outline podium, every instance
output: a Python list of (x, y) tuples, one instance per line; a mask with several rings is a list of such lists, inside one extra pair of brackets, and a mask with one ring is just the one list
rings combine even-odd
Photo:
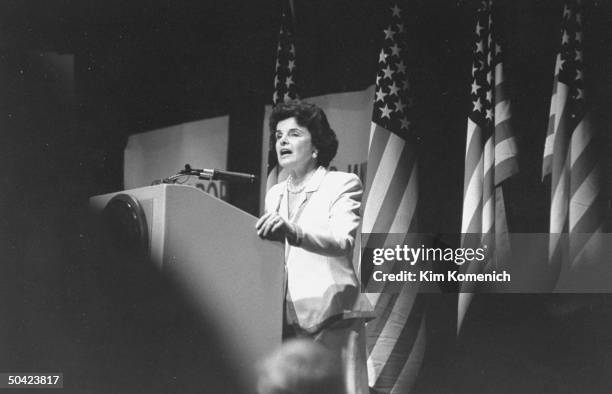
[(257, 218), (192, 186), (162, 184), (91, 197), (90, 205), (94, 212), (101, 213), (110, 202), (122, 197), (136, 201), (142, 212), (141, 224), (147, 237), (146, 250), (150, 261), (164, 276), (169, 275), (201, 319), (212, 322), (221, 339), (224, 351), (219, 357), (236, 369), (237, 376), (253, 387), (257, 363), (281, 344), (283, 283), (283, 244), (261, 240), (256, 234), (254, 226)]

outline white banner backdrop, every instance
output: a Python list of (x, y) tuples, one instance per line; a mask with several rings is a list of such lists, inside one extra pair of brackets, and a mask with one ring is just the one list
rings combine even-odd
[[(330, 167), (336, 170), (356, 173), (364, 181), (365, 165), (367, 158), (374, 93), (374, 85), (364, 90), (318, 96), (303, 99), (321, 107), (326, 114), (332, 128), (336, 132), (339, 142), (338, 152)], [(269, 147), (269, 132), (268, 121), (272, 106), (266, 105), (263, 129), (262, 167), (260, 197), (260, 212), (263, 212), (264, 197), (266, 192), (267, 162)]]
[[(214, 168), (225, 169), (227, 165), (228, 137), (229, 133), (229, 116), (221, 116), (172, 126), (147, 132), (136, 134), (130, 136), (124, 153), (124, 189), (130, 189), (150, 185), (153, 181), (169, 177), (184, 168), (185, 164), (190, 164), (192, 168)], [(223, 182), (199, 180), (195, 177), (190, 177), (186, 183), (193, 185), (221, 199), (227, 200), (226, 186)]]

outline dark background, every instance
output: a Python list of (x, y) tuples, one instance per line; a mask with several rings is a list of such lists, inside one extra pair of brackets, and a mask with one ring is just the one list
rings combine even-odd
[[(194, 392), (202, 389), (201, 370), (211, 371), (209, 392), (230, 392), (231, 372), (218, 363), (206, 323), (196, 322), (188, 311), (175, 307), (181, 302), (154, 272), (140, 272), (147, 281), (121, 274), (121, 258), (101, 250), (87, 216), (87, 197), (122, 189), (123, 150), (129, 134), (209, 117), (230, 114), (229, 170), (260, 173), (262, 108), (271, 101), (280, 2), (274, 1), (167, 1), (17, 0), (0, 2), (0, 251), (0, 371), (64, 371), (69, 388), (87, 392)], [(454, 340), (454, 297), (431, 297), (430, 348), (419, 384), (420, 392), (606, 392), (612, 387), (609, 376), (611, 349), (609, 304), (605, 296), (564, 297), (524, 296), (484, 297), (473, 304), (463, 336)], [(409, 62), (417, 106), (414, 123), (421, 138), (421, 218), (424, 231), (453, 233), (459, 231), (463, 184), (463, 160), (469, 99), (474, 1), (414, 1), (404, 7), (414, 52)], [(497, 31), (506, 38), (506, 67), (514, 98), (513, 116), (521, 150), (521, 174), (510, 181), (506, 193), (511, 229), (516, 232), (546, 232), (548, 227), (549, 185), (540, 181), (541, 161), (563, 5), (561, 1), (498, 1)], [(298, 84), (302, 97), (366, 88), (374, 82), (385, 9), (379, 1), (296, 1)], [(610, 136), (612, 77), (607, 71), (612, 59), (612, 3), (590, 1), (584, 19), (585, 62), (589, 96), (600, 133), (607, 206), (610, 199)], [(74, 55), (74, 75), (68, 82), (39, 55), (49, 52)], [(256, 215), (258, 207), (258, 188), (229, 190), (234, 203)]]

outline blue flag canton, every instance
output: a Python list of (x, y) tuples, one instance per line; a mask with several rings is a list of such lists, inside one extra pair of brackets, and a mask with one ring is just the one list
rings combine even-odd
[(502, 56), (502, 48), (495, 40), (492, 15), (492, 1), (483, 1), (478, 9), (476, 13), (476, 23), (474, 33), (473, 54), (472, 71), (471, 69), (472, 81), (470, 95), (472, 103), (469, 117), (483, 129), (492, 132), (493, 128), (495, 111), (495, 69), (497, 64), (501, 62)]
[(582, 14), (580, 2), (572, 2), (572, 4), (566, 4), (563, 11), (563, 19), (561, 29), (561, 48), (557, 59), (555, 73), (558, 77), (558, 81), (568, 86), (569, 90), (569, 95), (567, 105), (570, 118), (578, 120), (582, 118), (586, 109), (584, 73), (583, 54)]
[(281, 18), (281, 24), (279, 32), (275, 70), (274, 83), (273, 104), (275, 105), (284, 101), (293, 100), (298, 98), (297, 87), (295, 79), (296, 71), (296, 52), (295, 45), (293, 24), (290, 17), (284, 9)]
[(407, 74), (406, 55), (406, 37), (405, 26), (402, 19), (401, 9), (396, 3), (390, 10), (390, 17), (387, 26), (383, 31), (384, 35), (384, 41), (378, 59), (378, 70), (376, 78), (376, 88), (373, 109), (372, 121), (388, 130), (406, 138), (411, 130), (411, 111), (413, 107), (413, 99)]

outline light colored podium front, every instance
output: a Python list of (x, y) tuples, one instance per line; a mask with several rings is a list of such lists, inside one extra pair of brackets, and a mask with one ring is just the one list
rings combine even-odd
[(92, 197), (89, 202), (94, 211), (102, 211), (108, 202), (117, 194), (126, 194), (137, 199), (144, 211), (148, 227), (150, 259), (164, 275), (170, 275), (190, 301), (198, 316), (214, 324), (224, 343), (225, 354), (219, 355), (225, 362), (229, 361), (247, 383), (253, 384), (258, 362), (281, 344), (283, 281), (283, 244), (261, 240), (256, 234), (254, 227), (257, 218), (205, 193), (199, 189), (189, 186), (163, 184)]

